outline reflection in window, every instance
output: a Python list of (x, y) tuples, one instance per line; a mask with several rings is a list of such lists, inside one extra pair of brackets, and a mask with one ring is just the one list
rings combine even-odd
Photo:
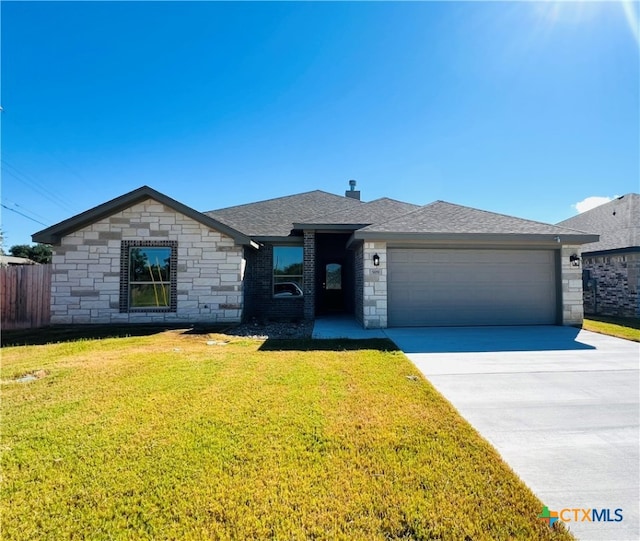
[(119, 309), (121, 313), (134, 312), (177, 312), (177, 257), (178, 241), (148, 241), (138, 240), (134, 241), (124, 240), (121, 243), (120, 261), (121, 265), (120, 274), (120, 284)]
[(326, 265), (325, 271), (325, 282), (327, 290), (342, 290), (342, 265), (335, 263)]
[(299, 246), (274, 246), (273, 251), (273, 295), (276, 297), (301, 297), (303, 294), (303, 247)]
[(171, 300), (171, 247), (141, 247), (130, 247), (129, 256), (129, 308), (169, 308)]

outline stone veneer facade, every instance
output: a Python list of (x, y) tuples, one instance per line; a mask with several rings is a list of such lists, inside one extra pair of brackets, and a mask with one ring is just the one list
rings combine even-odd
[(624, 317), (640, 317), (640, 297), (638, 293), (640, 286), (640, 252), (626, 252), (624, 253), (612, 253), (596, 255), (584, 255), (582, 259), (583, 269), (589, 271), (590, 277), (584, 291), (584, 311), (588, 314)]
[[(243, 300), (242, 282), (244, 270), (243, 247), (236, 244), (233, 239), (163, 205), (150, 199), (96, 222), (62, 238), (60, 246), (54, 247), (53, 256), (51, 324), (76, 323), (140, 323), (163, 322), (239, 322), (242, 316)], [(175, 311), (120, 311), (121, 248), (124, 241), (164, 242), (175, 241), (177, 248), (177, 301)]]
[(564, 325), (582, 325), (584, 313), (583, 304), (582, 275), (582, 270), (580, 266), (575, 266), (571, 263), (570, 258), (573, 254), (580, 256), (580, 245), (562, 245), (560, 252), (561, 292), (562, 306), (561, 323)]
[[(363, 292), (363, 303), (362, 301), (363, 312), (362, 321), (364, 328), (387, 328), (387, 265), (386, 242), (369, 242), (365, 241), (362, 248)], [(379, 266), (374, 266), (373, 257), (376, 253), (380, 258)], [(358, 304), (358, 296), (356, 292), (356, 307)], [(360, 264), (356, 263), (356, 269)]]

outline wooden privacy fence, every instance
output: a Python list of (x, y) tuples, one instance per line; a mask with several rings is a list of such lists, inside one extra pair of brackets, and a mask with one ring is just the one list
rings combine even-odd
[(0, 267), (0, 296), (1, 328), (6, 330), (36, 328), (48, 325), (50, 321), (51, 265), (27, 265)]

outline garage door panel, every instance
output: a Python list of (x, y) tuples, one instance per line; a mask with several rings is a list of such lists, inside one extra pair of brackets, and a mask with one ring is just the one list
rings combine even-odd
[(388, 277), (389, 325), (394, 326), (552, 324), (556, 322), (556, 287), (555, 258), (554, 251), (495, 250), (391, 249), (388, 252), (389, 273)]

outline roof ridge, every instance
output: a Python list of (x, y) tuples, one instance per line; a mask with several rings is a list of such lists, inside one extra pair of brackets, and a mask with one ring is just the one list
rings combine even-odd
[[(415, 204), (387, 197), (382, 197), (369, 201), (365, 202), (361, 201), (362, 205), (360, 208), (380, 202), (387, 201), (404, 205), (416, 206), (416, 207), (420, 208), (420, 206)], [(344, 209), (337, 209), (313, 217), (310, 223), (317, 219), (322, 218), (329, 218), (335, 215), (340, 214), (345, 212)]]
[(439, 202), (445, 202), (439, 200), (420, 206), (417, 208), (384, 221), (380, 222), (376, 222), (375, 224), (370, 224), (377, 226), (381, 225), (386, 224), (395, 220), (398, 220), (405, 217), (422, 210)]
[(569, 231), (581, 233), (587, 233), (587, 232), (574, 229), (568, 227), (560, 226), (546, 222), (524, 218), (519, 217), (499, 212), (491, 211), (483, 209), (479, 209), (474, 207), (452, 203), (443, 200), (439, 200), (434, 203), (443, 203), (451, 206), (468, 209), (473, 211), (500, 216), (512, 219), (515, 219), (535, 224), (548, 226), (551, 225), (557, 227), (561, 229), (565, 229)]
[(505, 218), (522, 222), (544, 226), (549, 226), (572, 233), (588, 234), (588, 232), (578, 230), (545, 222), (523, 218), (511, 215), (477, 208), (448, 202), (443, 200), (437, 200), (405, 213), (394, 217), (384, 221), (373, 224), (363, 229), (373, 228), (385, 225), (405, 219), (416, 213), (424, 212), (426, 210), (439, 204), (461, 209), (465, 209), (470, 211), (487, 215), (499, 216)]
[(375, 199), (368, 202), (366, 203), (373, 203), (379, 201), (390, 201), (403, 204), (415, 206), (420, 207), (421, 205), (414, 203), (412, 203), (393, 198), (387, 197), (388, 196), (384, 196)]
[[(206, 213), (214, 213), (231, 209), (236, 209), (253, 205), (287, 199), (317, 193), (328, 195), (341, 199), (351, 199), (322, 190), (317, 189), (304, 192), (271, 198), (237, 205), (233, 205), (226, 207), (204, 211)], [(353, 198), (352, 200), (362, 203), (362, 202)]]

